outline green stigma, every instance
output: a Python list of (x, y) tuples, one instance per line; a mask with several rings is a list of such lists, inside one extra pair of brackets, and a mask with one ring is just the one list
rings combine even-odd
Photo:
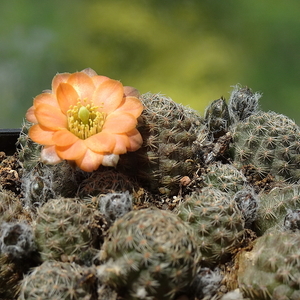
[(90, 113), (88, 109), (84, 106), (82, 106), (78, 111), (78, 116), (80, 120), (81, 120), (83, 124), (87, 125), (89, 123), (89, 119)]

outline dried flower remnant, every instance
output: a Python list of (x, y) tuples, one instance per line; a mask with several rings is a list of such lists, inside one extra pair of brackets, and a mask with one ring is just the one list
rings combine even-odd
[(131, 87), (125, 87), (118, 81), (99, 75), (93, 69), (86, 69), (80, 72), (56, 74), (52, 82), (52, 90), (48, 90), (35, 97), (32, 107), (28, 109), (26, 116), (27, 120), (35, 124), (29, 129), (29, 137), (35, 142), (44, 146), (40, 156), (44, 163), (55, 164), (63, 160), (74, 161), (79, 168), (85, 171), (90, 172), (97, 169), (101, 164), (105, 166), (116, 166), (120, 154), (138, 150), (142, 144), (142, 138), (136, 127), (138, 118), (143, 110), (143, 105), (137, 97), (137, 91)]

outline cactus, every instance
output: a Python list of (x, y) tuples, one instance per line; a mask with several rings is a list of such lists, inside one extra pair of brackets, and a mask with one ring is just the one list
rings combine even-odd
[(246, 185), (247, 181), (245, 176), (231, 164), (223, 164), (219, 162), (207, 166), (206, 173), (204, 173), (201, 177), (203, 181), (203, 185), (207, 187), (218, 189), (222, 191), (227, 193), (234, 194), (240, 190)]
[(258, 209), (258, 215), (254, 223), (255, 231), (260, 235), (264, 234), (268, 229), (275, 226), (278, 228), (282, 228), (284, 225), (284, 220), (289, 210), (300, 209), (300, 185), (295, 184), (293, 185), (288, 185), (282, 188), (277, 187), (271, 190), (268, 194), (262, 193), (259, 194), (260, 202)]
[(86, 176), (79, 185), (77, 195), (82, 198), (89, 196), (98, 196), (101, 194), (111, 193), (118, 192), (124, 192), (128, 191), (132, 193), (134, 190), (138, 190), (139, 187), (135, 179), (129, 177), (114, 169), (107, 168), (102, 166), (98, 170), (91, 173)]
[(24, 205), (34, 211), (36, 207), (42, 206), (45, 203), (51, 198), (64, 197), (74, 197), (78, 189), (76, 174), (72, 169), (70, 165), (65, 161), (64, 161), (59, 164), (51, 166), (41, 163), (37, 163), (34, 168), (29, 171), (24, 170), (23, 175), (21, 180), (22, 182), (23, 197)]
[(188, 288), (195, 273), (195, 268), (194, 261), (196, 261), (197, 251), (192, 232), (189, 226), (171, 212), (148, 208), (141, 210), (129, 212), (121, 218), (117, 220), (109, 230), (109, 234), (103, 245), (100, 258), (105, 262), (98, 267), (98, 276), (101, 281), (119, 290), (125, 290), (125, 294), (131, 299), (173, 299), (174, 295), (183, 290)]
[(237, 207), (237, 203), (231, 199), (229, 195), (218, 190), (206, 187), (200, 192), (195, 192), (189, 196), (186, 197), (185, 201), (178, 208), (178, 216), (193, 228), (197, 239), (196, 239), (201, 255), (199, 262), (201, 267), (207, 267), (214, 266), (225, 261), (229, 258), (231, 254), (240, 244), (241, 239), (244, 234), (244, 223), (242, 214)]
[(251, 116), (243, 121), (236, 124), (233, 128), (233, 142), (232, 147), (234, 163), (239, 170), (248, 165), (252, 165), (255, 180), (260, 180), (264, 178), (269, 174), (273, 176), (278, 181), (282, 181), (295, 182), (299, 180), (300, 176), (300, 131), (298, 126), (291, 120), (285, 116), (271, 112), (261, 112)]
[(40, 160), (40, 156), (42, 148), (42, 145), (36, 143), (31, 140), (28, 135), (29, 130), (32, 125), (32, 123), (31, 123), (26, 120), (24, 120), (21, 128), (21, 132), (17, 142), (18, 148), (18, 156), (20, 163), (21, 161), (22, 166), (25, 170), (30, 171)]
[(300, 238), (299, 233), (271, 231), (258, 238), (255, 243), (253, 249), (249, 252), (243, 252), (239, 258), (239, 267), (238, 276), (239, 286), (245, 297), (255, 300), (288, 299), (300, 299)]
[(176, 103), (170, 99), (161, 95), (149, 93), (142, 95), (141, 99), (145, 108), (140, 118), (138, 128), (143, 138), (144, 143), (141, 149), (134, 153), (129, 153), (121, 156), (118, 169), (130, 176), (138, 179), (139, 183), (153, 193), (170, 196), (177, 195), (180, 188), (179, 184), (182, 177), (186, 176), (190, 176), (197, 170), (196, 159), (196, 152), (193, 144), (197, 137), (198, 133), (199, 127), (203, 122), (202, 118), (193, 110)]
[(0, 223), (5, 222), (11, 222), (21, 220), (26, 220), (30, 222), (31, 220), (31, 216), (28, 211), (25, 210), (20, 200), (13, 192), (7, 190), (3, 190), (0, 186)]
[(96, 290), (95, 280), (89, 281), (83, 280), (87, 273), (88, 276), (93, 276), (91, 270), (72, 263), (52, 262), (48, 261), (33, 269), (31, 273), (25, 276), (21, 283), (18, 300), (37, 300), (41, 299), (45, 300), (64, 299), (68, 300), (79, 299), (92, 299), (93, 294), (95, 294)]
[(110, 225), (117, 219), (121, 217), (127, 213), (132, 210), (132, 197), (129, 193), (128, 191), (124, 193), (109, 193), (105, 195), (99, 197), (99, 207), (100, 211), (105, 217), (108, 224)]
[(89, 208), (75, 199), (69, 198), (61, 198), (51, 200), (38, 209), (37, 214), (36, 223), (34, 229), (35, 240), (41, 253), (42, 260), (56, 260), (69, 259), (71, 258), (80, 261), (81, 256), (85, 255), (91, 243), (92, 239), (90, 227), (93, 221), (93, 210)]

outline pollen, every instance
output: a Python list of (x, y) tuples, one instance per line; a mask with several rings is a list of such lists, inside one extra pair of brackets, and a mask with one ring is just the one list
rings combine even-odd
[(84, 100), (84, 105), (79, 100), (75, 106), (71, 105), (67, 112), (68, 126), (69, 131), (81, 139), (86, 139), (89, 137), (102, 131), (103, 126), (106, 118), (106, 114), (98, 110), (99, 107), (92, 104), (86, 104)]

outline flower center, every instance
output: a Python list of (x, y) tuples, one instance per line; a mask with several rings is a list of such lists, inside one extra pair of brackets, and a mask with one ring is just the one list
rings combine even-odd
[(106, 118), (106, 114), (98, 111), (98, 106), (94, 106), (93, 104), (82, 105), (80, 101), (78, 101), (76, 106), (71, 105), (67, 112), (68, 124), (68, 130), (81, 139), (86, 139), (91, 136), (100, 132), (101, 132), (103, 126)]

